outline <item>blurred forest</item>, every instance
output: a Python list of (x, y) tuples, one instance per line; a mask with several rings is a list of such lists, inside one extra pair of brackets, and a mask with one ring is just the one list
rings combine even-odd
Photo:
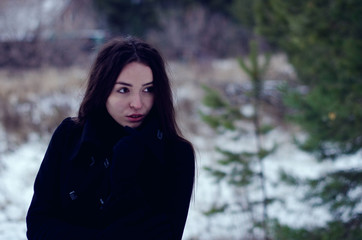
[[(305, 139), (295, 138), (295, 144), (303, 150), (314, 155), (320, 161), (342, 161), (343, 156), (360, 153), (362, 148), (362, 60), (362, 4), (361, 0), (252, 0), (177, 0), (173, 1), (157, 0), (0, 0), (0, 70), (2, 85), (0, 92), (0, 119), (7, 143), (0, 151), (13, 150), (23, 142), (29, 140), (33, 131), (49, 135), (61, 118), (68, 114), (76, 103), (67, 102), (54, 106), (51, 113), (42, 113), (30, 122), (24, 118), (24, 114), (37, 110), (37, 101), (46, 101), (46, 97), (36, 92), (60, 89), (59, 98), (71, 86), (82, 86), (79, 80), (85, 77), (77, 69), (88, 68), (100, 44), (115, 36), (136, 35), (157, 46), (170, 61), (207, 66), (214, 59), (236, 59), (252, 85), (246, 90), (234, 83), (232, 93), (226, 90), (226, 85), (215, 84), (204, 90), (204, 103), (210, 110), (201, 114), (203, 120), (218, 132), (244, 132), (236, 126), (241, 119), (252, 122), (257, 139), (278, 125), (293, 124), (306, 134)], [(284, 224), (267, 216), (267, 208), (274, 200), (265, 195), (255, 203), (250, 202), (249, 214), (254, 205), (261, 205), (265, 211), (254, 218), (252, 222), (250, 238), (239, 239), (270, 239), (353, 240), (362, 239), (362, 160), (359, 167), (328, 172), (317, 178), (306, 178), (302, 179), (285, 172), (280, 172), (280, 180), (294, 186), (302, 186), (308, 190), (304, 200), (314, 206), (326, 206), (334, 218), (321, 227), (295, 227)], [(228, 162), (221, 161), (220, 165), (232, 164), (242, 170), (230, 173), (218, 171), (218, 165), (208, 169), (209, 174), (235, 188), (244, 188), (256, 181), (262, 182), (259, 188), (263, 189), (263, 159), (275, 149), (265, 149), (261, 143), (255, 153), (242, 152), (237, 154), (218, 148), (220, 154), (229, 158)], [(46, 69), (66, 69), (63, 74), (75, 74), (77, 78), (52, 86), (34, 78), (31, 82), (13, 81), (15, 76), (35, 73)], [(278, 76), (284, 79), (267, 79), (266, 70), (273, 63), (268, 61), (279, 55), (285, 56), (293, 69), (293, 75)], [(36, 95), (14, 97), (15, 88), (20, 85)], [(242, 104), (253, 102), (253, 114), (246, 116), (240, 112)], [(271, 114), (278, 119), (270, 127), (264, 123), (260, 115)], [(221, 214), (227, 211), (227, 205), (207, 212), (211, 219), (214, 213)], [(272, 88), (272, 97), (268, 93), (267, 80), (278, 80), (278, 86)], [(232, 181), (236, 173), (243, 181)], [(260, 163), (257, 167), (249, 165), (251, 161)], [(48, 73), (50, 77), (57, 77), (58, 72)], [(23, 108), (14, 108), (16, 104), (22, 104)]]

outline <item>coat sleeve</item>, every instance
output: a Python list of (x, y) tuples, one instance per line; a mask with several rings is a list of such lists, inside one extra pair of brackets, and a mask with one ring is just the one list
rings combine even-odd
[(181, 142), (173, 154), (174, 158), (172, 159), (173, 169), (172, 174), (173, 174), (171, 187), (170, 192), (170, 203), (168, 211), (167, 211), (170, 218), (171, 224), (173, 231), (174, 239), (181, 240), (187, 218), (190, 203), (193, 190), (195, 173), (195, 160), (194, 151), (190, 144), (185, 142)]
[(69, 239), (67, 240), (84, 239), (96, 239), (98, 231), (94, 229), (89, 229), (78, 226), (71, 225), (59, 218), (60, 205), (59, 186), (60, 182), (59, 178), (61, 155), (61, 147), (65, 142), (65, 136), (69, 129), (71, 122), (72, 121), (68, 118), (61, 123), (55, 131), (50, 142), (39, 170), (34, 185), (34, 194), (26, 217), (27, 227), (27, 236), (29, 240), (40, 240), (45, 239), (60, 240)]

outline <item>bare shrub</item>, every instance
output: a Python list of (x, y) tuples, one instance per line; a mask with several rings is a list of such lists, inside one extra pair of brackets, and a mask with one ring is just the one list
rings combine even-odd
[(48, 107), (53, 110), (49, 112), (44, 112), (44, 109), (40, 109), (36, 102), (36, 101), (27, 100), (22, 102), (12, 102), (7, 99), (2, 98), (0, 104), (2, 110), (0, 117), (1, 122), (5, 131), (7, 146), (10, 150), (22, 143), (27, 141), (32, 133), (37, 133), (40, 137), (44, 136), (48, 136), (63, 119), (71, 114), (72, 110), (70, 104), (66, 102), (54, 102)]
[(6, 41), (0, 42), (0, 52), (2, 53), (0, 56), (0, 68), (11, 68), (15, 69), (34, 68), (39, 68), (45, 66), (67, 67), (75, 65), (84, 66), (90, 64), (95, 47), (94, 43), (87, 39), (58, 39), (56, 40), (43, 40), (21, 41)]
[(89, 64), (94, 51), (98, 45), (102, 43), (106, 37), (106, 32), (98, 29), (103, 22), (98, 16), (93, 8), (92, 0), (84, 0), (54, 1), (50, 4), (43, 0), (2, 0), (0, 4), (0, 53), (0, 68), (6, 68), (10, 67), (14, 69), (25, 68), (37, 68), (47, 66), (67, 67), (68, 66)]
[(197, 6), (183, 10), (179, 9), (174, 9), (168, 12), (160, 12), (159, 16), (161, 24), (161, 30), (150, 30), (147, 36), (148, 40), (159, 46), (168, 58), (189, 60), (195, 58), (224, 57), (237, 55), (247, 51), (248, 40), (251, 34), (241, 27), (234, 24), (225, 17), (219, 14), (209, 12), (201, 6)]
[(29, 137), (35, 134), (40, 137), (48, 137), (65, 117), (74, 115), (76, 107), (78, 106), (78, 96), (81, 89), (81, 84), (85, 74), (78, 69), (65, 69), (61, 70), (51, 69), (41, 71), (29, 70), (10, 74), (4, 71), (0, 71), (0, 83), (3, 87), (0, 90), (0, 106), (2, 110), (0, 113), (0, 122), (5, 135), (6, 143), (6, 149), (9, 150), (13, 149), (22, 143), (29, 140)]
[(41, 56), (38, 51), (38, 46), (37, 42), (31, 41), (32, 42), (18, 41), (4, 41), (0, 43), (0, 52), (3, 54), (0, 54), (0, 68), (9, 67), (17, 68), (32, 67), (39, 67), (41, 63)]

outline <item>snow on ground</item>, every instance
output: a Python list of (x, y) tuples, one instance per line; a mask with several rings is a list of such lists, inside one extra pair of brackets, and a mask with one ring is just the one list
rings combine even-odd
[(9, 240), (19, 240), (26, 239), (25, 233), (26, 229), (25, 220), (26, 213), (30, 203), (33, 192), (33, 183), (46, 147), (44, 143), (36, 139), (23, 145), (14, 152), (4, 154), (0, 157), (1, 161), (0, 178), (0, 229), (0, 239)]
[[(234, 148), (238, 147), (230, 144), (225, 144), (228, 140), (222, 137), (210, 139), (209, 137), (197, 136), (191, 136), (191, 140), (195, 144), (198, 168), (198, 173), (194, 195), (185, 232), (185, 239), (217, 239), (223, 237), (227, 239), (235, 239), (242, 234), (243, 230), (241, 223), (247, 224), (248, 217), (241, 215), (220, 215), (210, 218), (201, 214), (215, 203), (221, 204), (226, 200), (234, 197), (232, 190), (225, 184), (218, 185), (202, 168), (210, 164), (215, 158), (213, 146), (223, 143), (229, 147)], [(46, 149), (47, 143), (43, 140), (34, 138), (13, 152), (1, 155), (0, 194), (0, 239), (19, 240), (25, 239), (25, 217), (32, 195), (34, 179)], [(265, 165), (268, 177), (275, 178), (277, 170), (283, 167), (286, 171), (306, 176), (320, 173), (325, 167), (315, 163), (313, 158), (295, 148), (290, 142), (289, 135), (281, 130), (274, 130), (268, 137), (268, 141), (277, 141), (280, 145), (277, 152), (268, 158)], [(299, 203), (289, 188), (274, 189), (271, 184), (267, 192), (277, 193), (281, 196), (288, 196), (287, 203), (288, 207), (282, 206), (276, 206), (270, 210), (270, 214), (277, 217), (286, 222), (293, 224), (297, 224), (301, 222), (322, 221), (327, 219), (325, 213), (318, 213), (318, 218), (312, 215), (310, 211), (306, 211), (306, 207)], [(245, 148), (252, 147), (252, 141), (247, 137), (241, 139), (238, 144)]]
[[(338, 161), (332, 162), (317, 163), (313, 157), (299, 150), (292, 144), (290, 134), (281, 129), (275, 129), (264, 139), (266, 145), (277, 142), (279, 146), (276, 152), (265, 160), (265, 170), (269, 182), (267, 191), (270, 196), (281, 197), (285, 200), (285, 205), (275, 204), (270, 207), (269, 211), (270, 217), (277, 217), (280, 221), (294, 226), (322, 224), (330, 217), (324, 209), (312, 209), (307, 205), (302, 203), (298, 198), (302, 196), (303, 190), (274, 184), (273, 181), (277, 181), (277, 172), (281, 169), (301, 177), (314, 177), (331, 170), (355, 167), (360, 167), (360, 160), (362, 152), (352, 156), (345, 157), (343, 164)], [(235, 197), (234, 191), (224, 184), (215, 184), (213, 179), (203, 170), (203, 166), (210, 165), (217, 155), (213, 151), (213, 146), (223, 143), (224, 146), (232, 147), (253, 148), (253, 143), (248, 135), (233, 146), (228, 143), (226, 137), (213, 138), (194, 135), (190, 139), (195, 144), (197, 157), (198, 173), (194, 195), (185, 231), (184, 239), (203, 239), (207, 240), (216, 239), (238, 239), (243, 234), (244, 228), (248, 222), (248, 217), (241, 214), (218, 215), (211, 218), (206, 217), (202, 212), (207, 210), (215, 203), (221, 204)], [(26, 212), (31, 200), (33, 183), (47, 145), (46, 141), (34, 138), (13, 152), (1, 155), (0, 184), (0, 239), (15, 240), (21, 240), (26, 239), (25, 234), (26, 229), (25, 222)]]
[[(184, 122), (189, 121), (183, 127), (196, 127), (195, 131), (188, 132), (186, 136), (195, 145), (198, 169), (194, 194), (184, 234), (184, 240), (220, 240), (225, 239), (232, 240), (241, 239), (245, 234), (245, 230), (251, 219), (245, 214), (219, 214), (212, 217), (206, 217), (203, 213), (215, 204), (220, 205), (226, 202), (232, 202), (243, 196), (243, 192), (237, 192), (224, 183), (216, 184), (213, 178), (203, 168), (211, 165), (219, 158), (214, 149), (215, 146), (223, 146), (237, 151), (254, 149), (255, 145), (251, 134), (247, 134), (236, 142), (231, 142), (228, 134), (217, 136), (201, 121), (196, 109), (201, 106), (193, 106), (191, 110), (179, 118)], [(361, 168), (360, 162), (362, 151), (354, 155), (344, 157), (343, 161), (331, 162), (327, 161), (320, 163), (311, 155), (301, 151), (292, 143), (292, 137), (289, 130), (277, 127), (264, 138), (264, 144), (269, 148), (275, 143), (279, 144), (277, 150), (265, 159), (264, 164), (267, 180), (267, 192), (269, 197), (279, 197), (285, 200), (285, 204), (275, 203), (269, 207), (269, 216), (278, 218), (281, 222), (294, 226), (322, 224), (331, 217), (324, 208), (313, 209), (300, 200), (305, 189), (286, 186), (278, 182), (278, 171), (282, 169), (286, 172), (301, 177), (314, 177), (335, 169)], [(40, 138), (35, 135), (27, 142), (14, 151), (4, 153), (6, 137), (0, 124), (0, 176), (0, 239), (11, 240), (26, 240), (25, 216), (32, 197), (34, 180), (47, 146), (49, 138)], [(198, 86), (188, 81), (188, 77), (192, 80), (193, 76), (174, 74), (183, 78), (176, 79), (176, 102), (182, 105), (186, 101), (198, 105), (202, 92)], [(72, 109), (78, 104), (68, 101), (73, 98), (60, 95), (57, 97), (52, 97), (50, 101), (40, 101), (44, 104), (38, 107), (43, 110), (49, 107), (63, 105), (66, 98)]]
[[(320, 163), (311, 155), (301, 151), (292, 142), (292, 137), (290, 133), (282, 129), (278, 128), (268, 134), (264, 141), (266, 146), (272, 146), (273, 143), (277, 143), (278, 147), (276, 151), (265, 159), (264, 164), (265, 174), (267, 179), (267, 196), (283, 199), (284, 204), (277, 202), (271, 205), (268, 210), (269, 217), (276, 218), (282, 223), (297, 227), (302, 226), (312, 226), (321, 225), (332, 218), (326, 208), (313, 208), (301, 200), (306, 189), (299, 187), (293, 187), (278, 183), (278, 174), (281, 169), (297, 177), (304, 178), (311, 178), (316, 177), (333, 170), (342, 169), (361, 168), (360, 160), (362, 155), (362, 151), (353, 155), (343, 157), (343, 161), (327, 161)], [(235, 239), (239, 239), (246, 234), (244, 227), (250, 222), (250, 218), (244, 214), (235, 215), (231, 214), (225, 215), (219, 215), (209, 218), (205, 217), (201, 212), (208, 210), (215, 202), (221, 204), (225, 202), (230, 202), (230, 199), (240, 197), (233, 192), (228, 185), (222, 184), (215, 184), (215, 182), (202, 168), (206, 165), (210, 166), (210, 163), (217, 158), (217, 154), (210, 150), (210, 145), (227, 146), (232, 149), (250, 150), (255, 146), (249, 136), (244, 137), (237, 142), (232, 142), (224, 136), (220, 136), (216, 139), (199, 137), (194, 138), (198, 154), (198, 160), (199, 172), (197, 184), (195, 191), (195, 200), (191, 206), (191, 210), (186, 227), (185, 234), (185, 239), (226, 239), (230, 240)]]

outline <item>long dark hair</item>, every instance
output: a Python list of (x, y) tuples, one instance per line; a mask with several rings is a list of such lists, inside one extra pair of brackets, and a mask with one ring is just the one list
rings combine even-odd
[(107, 99), (110, 94), (119, 75), (123, 68), (128, 64), (132, 62), (138, 62), (148, 66), (152, 69), (154, 85), (153, 86), (155, 97), (153, 107), (150, 114), (155, 114), (159, 120), (163, 131), (166, 136), (183, 138), (176, 122), (171, 88), (170, 83), (165, 67), (165, 62), (158, 50), (153, 47), (149, 44), (141, 40), (134, 37), (127, 37), (125, 38), (114, 38), (104, 45), (98, 54), (89, 74), (87, 88), (79, 109), (77, 120), (79, 124), (84, 124), (87, 118), (94, 114), (105, 112), (105, 106)]

